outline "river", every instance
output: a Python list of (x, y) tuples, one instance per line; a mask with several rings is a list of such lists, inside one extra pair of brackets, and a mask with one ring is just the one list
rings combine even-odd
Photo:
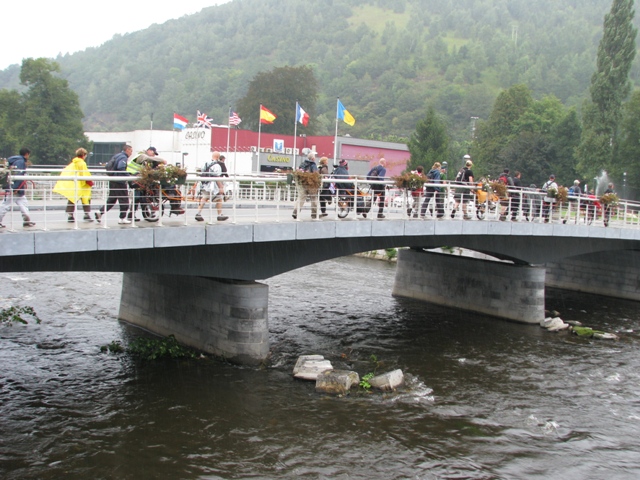
[[(558, 310), (563, 318), (620, 335), (619, 341), (581, 339), (566, 332), (550, 333), (539, 328), (391, 297), (395, 264), (352, 257), (322, 263), (269, 279), (271, 361), (260, 368), (235, 366), (213, 358), (147, 362), (122, 354), (100, 353), (100, 347), (118, 339), (124, 343), (142, 332), (116, 320), (122, 275), (107, 273), (1, 273), (0, 308), (13, 304), (34, 306), (43, 323), (0, 325), (0, 477), (7, 479), (238, 479), (242, 478), (323, 479), (516, 479), (520, 478), (607, 479), (639, 478), (640, 470), (640, 358), (638, 354), (640, 315), (637, 303), (553, 290), (547, 292), (547, 308)], [(322, 354), (337, 368), (353, 368), (362, 376), (377, 367), (378, 373), (401, 368), (408, 383), (396, 392), (387, 394), (356, 392), (341, 398), (315, 393), (314, 383), (294, 380), (290, 374), (299, 354)]]

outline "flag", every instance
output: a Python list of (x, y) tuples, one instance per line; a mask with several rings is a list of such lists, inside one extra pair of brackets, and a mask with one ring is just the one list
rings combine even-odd
[(175, 113), (174, 114), (173, 127), (180, 130), (184, 129), (187, 125), (188, 124), (188, 120), (184, 117)]
[(272, 124), (277, 117), (277, 116), (270, 111), (262, 105), (260, 105), (260, 123), (267, 124)]
[(229, 119), (229, 125), (231, 125), (236, 126), (240, 124), (242, 120), (241, 119), (237, 114), (237, 113), (230, 110)]
[(346, 123), (351, 126), (355, 125), (355, 119), (345, 108), (339, 99), (338, 98), (337, 105), (337, 119), (343, 120)]
[(297, 103), (296, 121), (302, 124), (306, 127), (308, 124), (309, 120), (309, 116), (305, 110), (298, 104)]
[(198, 127), (212, 128), (213, 124), (213, 119), (209, 117), (204, 113), (201, 113), (198, 109), (197, 114), (197, 121), (195, 126)]

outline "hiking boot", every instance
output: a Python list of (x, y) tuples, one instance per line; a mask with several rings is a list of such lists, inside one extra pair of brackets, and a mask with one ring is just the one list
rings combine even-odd
[(92, 222), (94, 221), (89, 214), (85, 214), (83, 218), (84, 221), (87, 222)]
[(101, 221), (102, 213), (98, 212), (96, 212), (94, 216), (95, 216), (95, 220), (99, 223), (101, 223)]
[(133, 222), (130, 219), (126, 218), (121, 218), (118, 220), (118, 224), (130, 224)]
[(31, 227), (36, 225), (35, 222), (29, 221), (23, 221), (23, 227)]
[(75, 221), (74, 216), (72, 215), (68, 215), (68, 220), (66, 220), (70, 223), (74, 223)]
[(321, 212), (320, 217), (325, 217), (329, 215), (326, 213), (322, 213)]
[(199, 213), (195, 215), (195, 220), (199, 222), (204, 221), (204, 219), (201, 214), (200, 215)]
[(296, 213), (292, 213), (292, 215), (293, 219), (297, 219), (297, 214)]
[(228, 219), (228, 216), (223, 215), (219, 215), (218, 217), (217, 215), (217, 220), (220, 221), (224, 221)]
[(6, 226), (5, 225), (0, 223), (0, 228), (6, 228)]
[(380, 213), (378, 213), (377, 217), (378, 219), (382, 219), (386, 218), (384, 214)]

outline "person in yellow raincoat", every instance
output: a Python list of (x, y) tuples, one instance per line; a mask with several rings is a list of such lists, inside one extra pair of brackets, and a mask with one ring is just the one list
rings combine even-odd
[(87, 167), (85, 159), (88, 154), (87, 150), (83, 148), (76, 149), (76, 157), (61, 171), (61, 176), (71, 176), (86, 177), (88, 180), (59, 180), (52, 191), (61, 195), (68, 199), (68, 203), (66, 209), (68, 216), (68, 222), (75, 222), (74, 213), (78, 199), (82, 202), (85, 223), (94, 221), (90, 214), (91, 210), (90, 205), (92, 181), (88, 179), (91, 175)]

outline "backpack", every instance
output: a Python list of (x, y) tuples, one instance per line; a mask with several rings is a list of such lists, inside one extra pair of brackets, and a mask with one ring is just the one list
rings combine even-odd
[(461, 169), (460, 169), (456, 176), (455, 180), (456, 182), (460, 182), (464, 181), (465, 174), (464, 169), (465, 171), (464, 167)]
[(314, 164), (314, 162), (312, 162), (307, 159), (302, 162), (299, 167), (298, 170), (304, 172), (312, 172), (312, 168)]
[(108, 161), (105, 167), (106, 171), (106, 174), (110, 176), (114, 176), (119, 162), (119, 158), (120, 154), (116, 154)]
[(430, 170), (426, 175), (426, 178), (430, 180), (433, 180), (435, 177), (435, 172), (434, 170)]
[(379, 170), (378, 166), (376, 166), (372, 168), (367, 175), (367, 180), (377, 180), (379, 176)]

